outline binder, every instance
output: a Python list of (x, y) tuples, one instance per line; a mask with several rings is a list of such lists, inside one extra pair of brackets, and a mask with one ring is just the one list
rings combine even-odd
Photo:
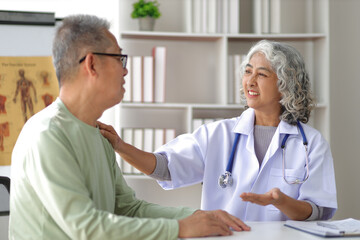
[[(134, 128), (133, 131), (133, 146), (141, 150), (143, 150), (144, 140), (144, 132), (142, 128)], [(141, 172), (137, 169), (134, 166), (132, 169), (134, 174), (141, 174)]]
[(132, 56), (132, 101), (138, 103), (143, 102), (143, 67), (142, 69), (143, 61), (143, 56)]
[(155, 129), (154, 132), (154, 150), (156, 150), (162, 146), (165, 142), (164, 129)]
[(155, 88), (154, 101), (157, 103), (164, 103), (165, 101), (165, 92), (166, 72), (166, 47), (157, 46), (153, 48), (153, 52), (152, 56), (154, 57), (154, 74)]
[[(127, 143), (133, 145), (133, 137), (134, 139), (133, 133), (133, 129), (131, 128), (123, 128), (122, 131), (122, 139)], [(121, 168), (123, 173), (126, 174), (132, 174), (133, 172), (133, 167), (123, 159), (121, 159)]]
[(153, 56), (144, 56), (143, 59), (143, 92), (143, 101), (149, 103), (155, 102), (154, 101), (154, 75), (153, 71), (154, 67), (153, 65), (154, 59), (153, 61)]
[(147, 152), (153, 152), (154, 150), (154, 129), (150, 128), (145, 128), (144, 131), (144, 141), (143, 150)]
[(335, 221), (299, 221), (287, 220), (284, 225), (291, 228), (309, 233), (315, 235), (323, 237), (335, 237), (356, 236), (360, 236), (360, 220), (353, 219), (351, 218)]

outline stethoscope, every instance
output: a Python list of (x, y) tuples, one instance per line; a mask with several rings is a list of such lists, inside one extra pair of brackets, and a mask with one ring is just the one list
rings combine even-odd
[[(297, 125), (299, 129), (303, 139), (303, 144), (305, 149), (306, 157), (306, 168), (307, 172), (305, 177), (303, 180), (297, 179), (294, 181), (289, 181), (286, 179), (285, 172), (285, 145), (287, 140), (289, 136), (287, 133), (283, 139), (281, 146), (282, 150), (282, 166), (283, 178), (286, 183), (291, 184), (301, 184), (305, 182), (308, 178), (309, 176), (309, 171), (308, 150), (307, 146), (308, 142), (303, 129), (299, 121), (297, 121)], [(236, 133), (236, 134), (234, 142), (225, 173), (220, 175), (219, 180), (219, 186), (223, 188), (230, 187), (233, 185), (232, 170), (234, 158), (234, 156), (238, 142), (240, 137), (240, 133)]]

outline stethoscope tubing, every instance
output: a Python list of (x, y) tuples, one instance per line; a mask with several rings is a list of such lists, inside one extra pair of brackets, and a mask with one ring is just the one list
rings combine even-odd
[(300, 184), (305, 182), (309, 177), (309, 169), (308, 150), (308, 146), (307, 148), (308, 142), (303, 129), (299, 121), (297, 121), (297, 125), (299, 129), (303, 139), (303, 143), (305, 150), (306, 169), (306, 175), (304, 179), (302, 180), (296, 179), (293, 181), (288, 181), (285, 174), (285, 168), (286, 170), (285, 161), (285, 144), (289, 136), (287, 133), (283, 140), (281, 145), (282, 151), (282, 168), (283, 178), (286, 183), (291, 184)]
[[(306, 168), (307, 172), (305, 178), (302, 180), (297, 179), (294, 181), (289, 181), (286, 179), (285, 172), (285, 145), (287, 140), (290, 135), (287, 133), (283, 139), (281, 146), (282, 150), (282, 158), (283, 174), (283, 178), (286, 183), (291, 184), (300, 184), (305, 182), (309, 177), (309, 167), (308, 150), (308, 146), (307, 148), (308, 142), (306, 136), (302, 127), (299, 121), (297, 121), (297, 125), (299, 129), (302, 136), (304, 148), (305, 148)], [(228, 186), (232, 186), (233, 181), (232, 178), (232, 171), (234, 159), (235, 152), (239, 141), (240, 135), (240, 133), (236, 133), (234, 142), (232, 148), (228, 163), (227, 165), (225, 174), (220, 175), (219, 180), (219, 184), (222, 188), (226, 188)]]
[(234, 143), (232, 147), (231, 153), (227, 166), (226, 171), (230, 173), (232, 173), (233, 163), (235, 153), (236, 149), (236, 147), (238, 144), (239, 139), (240, 137), (240, 133), (236, 133)]

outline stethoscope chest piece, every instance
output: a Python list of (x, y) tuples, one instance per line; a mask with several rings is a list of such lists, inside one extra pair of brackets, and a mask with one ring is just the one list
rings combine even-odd
[(218, 181), (220, 187), (225, 188), (229, 186), (230, 188), (233, 184), (233, 179), (230, 172), (226, 171), (225, 174), (221, 174)]

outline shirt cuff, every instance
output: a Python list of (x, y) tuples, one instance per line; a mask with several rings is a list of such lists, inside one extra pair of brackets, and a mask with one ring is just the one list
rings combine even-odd
[(156, 166), (153, 172), (149, 176), (157, 180), (162, 181), (171, 181), (171, 176), (168, 167), (168, 161), (166, 156), (161, 154), (155, 153), (154, 154), (156, 158)]
[(306, 200), (306, 202), (307, 202), (311, 205), (312, 209), (312, 214), (309, 216), (310, 217), (305, 220), (307, 221), (318, 220), (322, 218), (323, 212), (323, 207), (320, 207), (313, 203), (313, 202)]

